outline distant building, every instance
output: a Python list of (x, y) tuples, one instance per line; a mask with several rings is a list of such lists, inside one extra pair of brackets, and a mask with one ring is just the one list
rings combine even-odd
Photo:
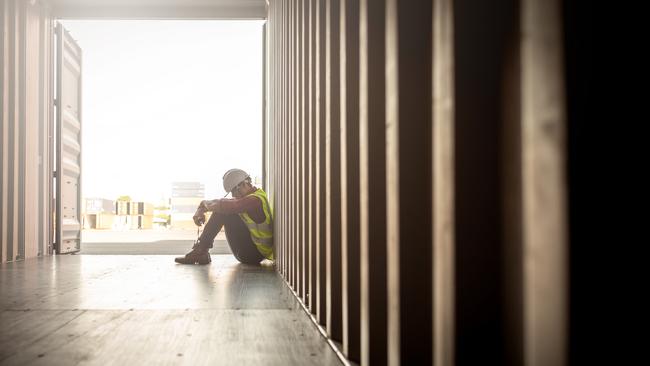
[(187, 228), (192, 229), (196, 227), (192, 218), (199, 204), (205, 197), (205, 189), (204, 184), (197, 182), (174, 182), (172, 185), (172, 194), (170, 202), (171, 208), (171, 228)]
[(116, 226), (123, 229), (151, 229), (153, 226), (153, 204), (144, 202), (130, 201), (115, 201), (115, 211), (117, 215)]
[(84, 212), (82, 216), (82, 227), (85, 229), (108, 229), (112, 228), (115, 218), (115, 209), (114, 202), (111, 200), (100, 198), (86, 198), (84, 203)]
[(130, 214), (132, 222), (131, 229), (151, 229), (153, 226), (153, 204), (144, 202), (133, 202), (132, 200), (130, 207)]

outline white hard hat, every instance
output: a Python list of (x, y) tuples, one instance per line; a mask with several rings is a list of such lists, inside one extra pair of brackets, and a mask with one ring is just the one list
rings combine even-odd
[(224, 174), (223, 179), (223, 184), (224, 190), (228, 193), (232, 191), (237, 185), (248, 178), (250, 177), (245, 171), (240, 169), (235, 168), (229, 170)]

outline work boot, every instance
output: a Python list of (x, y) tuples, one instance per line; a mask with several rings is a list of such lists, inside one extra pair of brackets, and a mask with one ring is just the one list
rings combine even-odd
[(183, 257), (179, 257), (175, 258), (175, 262), (182, 264), (207, 264), (211, 263), (211, 259), (209, 253), (209, 248), (202, 246), (198, 240), (197, 241), (192, 248), (192, 250)]

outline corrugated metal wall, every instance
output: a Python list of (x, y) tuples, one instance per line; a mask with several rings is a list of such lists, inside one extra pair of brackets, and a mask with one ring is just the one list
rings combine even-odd
[(460, 364), (566, 365), (568, 350), (568, 323), (566, 133), (562, 19), (559, 1), (525, 0), (502, 0), (483, 3), (465, 0), (403, 1), (391, 0), (276, 0), (269, 3), (269, 59), (268, 184), (276, 219), (277, 268), (292, 289), (348, 359), (366, 365)]
[(38, 1), (3, 0), (0, 7), (0, 17), (2, 34), (0, 38), (2, 67), (0, 100), (2, 104), (0, 139), (1, 143), (0, 154), (1, 169), (0, 186), (1, 203), (0, 218), (0, 233), (1, 241), (0, 262), (7, 262), (49, 254), (51, 250), (51, 180), (52, 107), (53, 94), (51, 82), (52, 62), (52, 24), (49, 10)]

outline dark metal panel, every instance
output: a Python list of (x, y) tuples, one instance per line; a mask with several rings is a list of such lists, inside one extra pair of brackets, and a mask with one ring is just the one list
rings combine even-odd
[(504, 252), (502, 222), (504, 216), (502, 147), (504, 107), (517, 101), (504, 99), (504, 72), (515, 65), (509, 58), (516, 57), (517, 11), (516, 1), (502, 0), (490, 4), (461, 1), (454, 2), (454, 88), (455, 92), (454, 151), (455, 210), (454, 225), (456, 250), (455, 261), (455, 306), (456, 344), (455, 361), (459, 366), (479, 363), (504, 364), (506, 360), (507, 345), (504, 337), (504, 311), (506, 304), (504, 296)]
[(431, 344), (432, 304), (431, 235), (431, 165), (432, 38), (432, 1), (399, 2), (395, 0), (389, 0), (387, 4), (386, 83), (387, 112), (386, 129), (387, 152), (388, 272), (389, 307), (388, 316), (388, 362), (396, 364), (430, 364), (432, 360)]
[(286, 88), (286, 127), (285, 135), (286, 141), (285, 147), (286, 153), (286, 164), (285, 168), (286, 184), (286, 212), (285, 217), (287, 221), (286, 234), (288, 264), (287, 268), (288, 282), (291, 287), (293, 287), (293, 264), (292, 221), (291, 211), (292, 205), (291, 189), (292, 183), (291, 168), (292, 148), (291, 150), (292, 138), (292, 116), (293, 112), (292, 105), (292, 74), (291, 70), (293, 57), (292, 52), (292, 25), (291, 20), (293, 0), (287, 0), (286, 16), (287, 29), (286, 40), (287, 40), (285, 53), (287, 53), (286, 64), (286, 77), (287, 81)]
[(568, 270), (569, 304), (567, 329), (569, 346), (567, 363), (571, 365), (587, 364), (592, 354), (588, 351), (589, 327), (583, 326), (590, 323), (590, 314), (584, 311), (592, 304), (587, 296), (580, 296), (574, 289), (589, 288), (593, 280), (590, 274), (599, 267), (599, 263), (591, 261), (588, 256), (582, 255), (590, 250), (590, 231), (593, 227), (592, 215), (599, 202), (592, 199), (591, 189), (593, 182), (588, 167), (595, 162), (592, 153), (603, 153), (597, 144), (591, 145), (586, 134), (592, 127), (593, 116), (602, 111), (594, 107), (592, 80), (596, 80), (595, 67), (584, 67), (593, 61), (592, 45), (593, 35), (592, 30), (593, 18), (589, 12), (585, 12), (581, 2), (565, 1), (563, 5), (563, 21), (562, 26), (564, 33), (563, 45), (564, 51), (566, 87), (565, 91), (566, 115), (567, 199), (568, 243), (569, 257)]
[(385, 0), (360, 0), (360, 9), (359, 66), (360, 88), (359, 92), (360, 144), (360, 232), (361, 330), (361, 365), (387, 365), (387, 299), (386, 200), (385, 89), (385, 30)]
[(297, 105), (299, 120), (297, 161), (297, 183), (296, 187), (297, 193), (297, 221), (298, 265), (298, 276), (299, 290), (298, 295), (304, 301), (305, 290), (304, 273), (304, 212), (303, 208), (304, 198), (304, 123), (304, 58), (304, 0), (298, 0), (298, 14), (297, 12), (298, 29), (298, 66), (297, 70), (298, 74), (298, 83), (297, 88), (298, 92), (297, 101)]
[(5, 127), (8, 122), (8, 118), (6, 117), (7, 105), (5, 102), (5, 98), (9, 89), (6, 83), (5, 68), (7, 63), (5, 50), (6, 38), (8, 33), (7, 28), (7, 24), (8, 16), (7, 11), (8, 1), (3, 1), (0, 5), (0, 60), (2, 60), (2, 67), (0, 70), (0, 145), (2, 146), (0, 149), (0, 201), (3, 201), (0, 205), (0, 263), (5, 263), (5, 257), (6, 246), (5, 235), (5, 226), (4, 222), (5, 216), (5, 206), (6, 202), (5, 193), (5, 180), (7, 175), (5, 172), (5, 160), (4, 146), (6, 146), (5, 137)]
[(289, 40), (289, 24), (288, 19), (290, 2), (287, 0), (284, 3), (283, 23), (285, 24), (284, 39), (284, 67), (283, 74), (285, 81), (284, 90), (283, 135), (284, 140), (283, 143), (284, 154), (283, 161), (283, 186), (284, 204), (283, 202), (284, 222), (283, 239), (285, 247), (285, 276), (289, 284), (291, 284), (290, 280), (291, 270), (291, 250), (289, 237), (290, 233), (289, 198), (289, 192), (290, 178), (288, 174), (289, 170), (290, 118), (290, 87), (290, 80), (289, 69), (290, 65)]
[(342, 299), (342, 310), (343, 350), (349, 359), (358, 362), (360, 358), (360, 290), (359, 278), (360, 270), (359, 245), (359, 56), (359, 0), (343, 0), (340, 7), (341, 31), (341, 71), (341, 206)]
[(297, 291), (297, 270), (298, 266), (297, 261), (298, 257), (297, 252), (297, 243), (296, 239), (297, 235), (296, 194), (296, 188), (297, 178), (296, 174), (297, 130), (298, 124), (297, 117), (297, 92), (296, 88), (297, 82), (297, 46), (296, 12), (297, 0), (291, 0), (291, 11), (290, 20), (291, 34), (290, 38), (291, 46), (290, 55), (291, 59), (290, 70), (290, 86), (291, 90), (290, 101), (291, 125), (290, 140), (291, 142), (289, 146), (291, 159), (290, 162), (290, 193), (291, 197), (290, 208), (290, 216), (291, 226), (290, 230), (292, 254), (292, 288)]
[(275, 163), (276, 169), (273, 174), (276, 181), (276, 186), (275, 190), (276, 194), (275, 203), (276, 208), (275, 215), (275, 226), (277, 229), (275, 242), (277, 253), (276, 265), (280, 274), (284, 274), (283, 263), (283, 259), (284, 255), (281, 237), (282, 235), (282, 192), (281, 169), (282, 157), (281, 159), (282, 139), (281, 119), (282, 103), (282, 76), (281, 72), (282, 48), (282, 26), (280, 14), (281, 7), (278, 2), (274, 5), (275, 20), (274, 22), (276, 43), (274, 48), (275, 60), (274, 70), (275, 88), (275, 99), (274, 103), (276, 110), (274, 114), (275, 118), (274, 125), (276, 129), (275, 136)]
[(281, 116), (282, 106), (282, 84), (283, 80), (281, 72), (282, 58), (282, 25), (280, 13), (281, 7), (280, 2), (274, 2), (274, 24), (275, 44), (273, 48), (275, 64), (274, 65), (274, 75), (275, 85), (274, 106), (275, 110), (274, 117), (274, 126), (276, 130), (274, 134), (275, 149), (275, 158), (274, 165), (276, 168), (273, 174), (276, 186), (274, 204), (276, 208), (275, 213), (275, 243), (277, 252), (276, 265), (280, 274), (284, 274), (283, 263), (283, 259), (284, 255), (283, 251), (282, 232), (282, 192), (281, 169), (282, 160), (281, 156), (282, 142)]
[(270, 66), (269, 64), (271, 82), (270, 86), (271, 112), (270, 114), (272, 134), (272, 142), (271, 146), (272, 158), (270, 164), (272, 168), (269, 172), (269, 176), (272, 181), (272, 200), (274, 219), (274, 237), (275, 259), (276, 270), (281, 274), (280, 265), (280, 254), (279, 227), (278, 222), (280, 213), (279, 208), (279, 193), (278, 164), (279, 160), (278, 151), (279, 142), (278, 138), (279, 134), (278, 117), (279, 85), (280, 81), (277, 68), (279, 64), (278, 60), (279, 52), (279, 46), (278, 21), (277, 12), (278, 6), (276, 1), (270, 4), (270, 19), (269, 17), (271, 35), (269, 48), (271, 56)]
[(272, 190), (272, 200), (274, 220), (274, 237), (275, 259), (276, 270), (281, 274), (280, 265), (280, 243), (278, 239), (279, 235), (279, 228), (278, 221), (280, 212), (278, 203), (279, 199), (278, 170), (278, 148), (279, 144), (278, 137), (279, 130), (278, 125), (278, 111), (279, 81), (277, 67), (279, 64), (278, 60), (279, 48), (278, 22), (277, 11), (277, 2), (270, 3), (270, 16), (269, 20), (271, 37), (269, 38), (270, 44), (269, 48), (271, 56), (269, 67), (271, 80), (270, 89), (271, 111), (270, 116), (272, 140), (271, 147), (272, 159), (270, 163), (271, 167), (269, 174)]
[(297, 108), (297, 62), (297, 39), (298, 37), (296, 25), (297, 20), (296, 16), (297, 4), (298, 0), (291, 0), (291, 16), (290, 20), (292, 32), (291, 35), (291, 93), (290, 97), (291, 109), (291, 142), (290, 146), (291, 162), (290, 168), (291, 180), (290, 186), (291, 202), (290, 214), (291, 226), (292, 267), (292, 281), (294, 290), (298, 290), (298, 278), (297, 273), (298, 265), (297, 224), (297, 214), (296, 210), (297, 206), (296, 186), (297, 182), (297, 138), (298, 121)]
[(301, 139), (302, 131), (302, 122), (301, 100), (302, 96), (301, 89), (301, 39), (302, 35), (301, 32), (302, 0), (296, 0), (294, 12), (294, 23), (295, 35), (294, 40), (295, 44), (294, 49), (295, 64), (294, 69), (295, 76), (294, 81), (294, 94), (295, 126), (294, 138), (295, 142), (294, 147), (294, 213), (293, 217), (295, 222), (294, 239), (296, 250), (295, 254), (296, 260), (295, 272), (296, 282), (296, 292), (301, 298), (302, 288), (302, 275), (301, 271), (302, 267), (301, 216), (301, 157), (302, 143)]
[(282, 137), (283, 135), (282, 147), (283, 151), (282, 156), (282, 169), (281, 173), (282, 177), (283, 207), (282, 206), (283, 218), (283, 231), (282, 240), (284, 248), (284, 275), (287, 281), (290, 282), (290, 250), (288, 238), (288, 226), (289, 222), (288, 211), (288, 148), (289, 144), (288, 133), (288, 107), (289, 103), (288, 72), (289, 68), (288, 47), (288, 16), (288, 0), (284, 0), (283, 5), (282, 22), (284, 27), (283, 34), (283, 57), (282, 64), (283, 88)]
[(291, 20), (293, 0), (288, 0), (286, 8), (286, 21), (287, 25), (286, 42), (286, 77), (287, 81), (286, 86), (286, 110), (285, 114), (286, 124), (285, 138), (286, 162), (285, 168), (286, 186), (285, 190), (286, 198), (286, 211), (285, 215), (286, 223), (287, 262), (287, 269), (288, 281), (291, 287), (293, 287), (293, 246), (292, 237), (293, 231), (292, 214), (292, 198), (291, 194), (292, 180), (291, 172), (292, 144), (292, 133), (293, 129), (292, 122), (293, 113), (292, 104), (292, 79), (293, 75), (291, 71), (293, 58), (292, 51), (292, 39), (293, 32)]
[(287, 250), (285, 236), (286, 224), (285, 203), (286, 197), (285, 193), (286, 189), (285, 165), (286, 139), (286, 120), (285, 116), (286, 110), (286, 48), (286, 23), (284, 19), (286, 10), (286, 1), (281, 1), (279, 21), (281, 25), (280, 34), (281, 39), (280, 52), (280, 77), (281, 81), (280, 100), (280, 114), (279, 118), (280, 130), (280, 154), (279, 185), (281, 194), (280, 203), (281, 233), (280, 241), (282, 249), (281, 264), (283, 275), (287, 281)]
[(293, 263), (292, 259), (291, 232), (291, 197), (290, 193), (291, 181), (290, 171), (291, 145), (291, 55), (291, 24), (290, 22), (291, 0), (287, 0), (285, 6), (285, 12), (284, 16), (286, 25), (285, 30), (285, 76), (286, 80), (285, 85), (285, 113), (284, 117), (285, 123), (285, 132), (284, 130), (285, 140), (284, 146), (285, 152), (285, 164), (283, 173), (285, 181), (285, 237), (286, 255), (287, 259), (286, 268), (286, 274), (289, 285), (293, 286), (292, 277), (292, 267)]
[(289, 123), (289, 142), (287, 146), (289, 159), (288, 170), (288, 204), (289, 204), (287, 213), (289, 222), (288, 233), (288, 237), (290, 249), (290, 285), (295, 291), (296, 285), (296, 274), (295, 217), (295, 192), (294, 190), (295, 184), (295, 91), (295, 4), (296, 0), (289, 0), (289, 14), (288, 18), (289, 30), (289, 67), (288, 71), (289, 89), (288, 101), (289, 109), (288, 113)]
[(298, 190), (299, 176), (299, 158), (300, 144), (299, 140), (300, 130), (299, 91), (299, 30), (298, 26), (299, 22), (299, 0), (293, 0), (293, 12), (291, 21), (293, 29), (292, 44), (293, 48), (292, 55), (293, 61), (292, 72), (293, 76), (292, 85), (293, 92), (292, 99), (293, 125), (292, 141), (293, 141), (291, 149), (293, 157), (292, 166), (292, 193), (293, 197), (292, 208), (292, 216), (293, 228), (292, 233), (294, 253), (293, 252), (294, 264), (294, 289), (298, 295), (300, 290), (299, 274), (300, 262), (299, 263), (300, 255), (300, 244), (298, 240), (299, 236), (299, 194)]
[(504, 335), (508, 350), (505, 355), (507, 365), (520, 365), (524, 363), (523, 345), (524, 341), (523, 310), (523, 268), (522, 264), (523, 258), (522, 244), (523, 240), (522, 231), (522, 197), (521, 176), (522, 172), (520, 106), (521, 108), (520, 87), (520, 76), (521, 68), (517, 60), (513, 59), (505, 75), (507, 82), (503, 87), (504, 96), (508, 102), (503, 112), (503, 126), (501, 138), (502, 172), (503, 216), (502, 222), (503, 234), (504, 308)]
[(292, 68), (292, 88), (293, 92), (292, 99), (293, 126), (292, 137), (292, 144), (291, 148), (292, 152), (292, 195), (293, 199), (292, 204), (292, 212), (291, 217), (293, 225), (292, 233), (293, 249), (294, 251), (293, 256), (294, 264), (293, 268), (294, 290), (299, 293), (300, 284), (299, 282), (300, 252), (299, 254), (300, 246), (298, 240), (299, 235), (298, 190), (299, 174), (298, 170), (299, 160), (299, 149), (300, 151), (299, 140), (300, 119), (299, 110), (299, 91), (298, 87), (299, 83), (299, 31), (298, 26), (299, 0), (293, 0), (293, 12), (291, 21), (293, 29), (292, 44), (293, 49), (292, 54), (293, 63)]
[(298, 291), (298, 277), (297, 273), (298, 267), (298, 262), (297, 223), (297, 196), (296, 192), (297, 178), (297, 152), (298, 146), (297, 135), (298, 125), (297, 102), (297, 60), (297, 40), (298, 36), (296, 26), (297, 0), (291, 0), (292, 7), (292, 11), (290, 20), (292, 32), (291, 37), (291, 94), (290, 98), (291, 108), (291, 142), (290, 146), (291, 162), (290, 168), (291, 180), (290, 186), (291, 202), (290, 218), (291, 222), (292, 269), (292, 281), (294, 290)]
[(306, 168), (307, 167), (306, 154), (307, 143), (306, 138), (306, 132), (308, 127), (307, 108), (308, 94), (307, 90), (308, 86), (306, 78), (307, 76), (307, 42), (308, 4), (307, 0), (301, 0), (300, 25), (300, 75), (301, 83), (300, 88), (301, 130), (300, 141), (299, 190), (300, 199), (299, 210), (299, 215), (300, 229), (299, 236), (301, 259), (300, 278), (301, 288), (300, 295), (303, 302), (306, 303), (308, 270), (307, 255), (307, 250), (308, 244), (306, 238), (307, 222), (306, 201), (308, 196), (308, 192), (306, 184), (307, 179)]
[(286, 178), (285, 174), (286, 154), (286, 103), (287, 99), (286, 90), (286, 23), (285, 19), (286, 9), (286, 1), (282, 1), (280, 7), (281, 41), (280, 52), (280, 76), (281, 82), (280, 105), (280, 159), (279, 182), (281, 197), (280, 215), (281, 219), (281, 234), (280, 241), (282, 248), (281, 264), (283, 277), (288, 281), (287, 274), (288, 260), (287, 245), (285, 237), (286, 227), (286, 215), (285, 211), (286, 205)]
[(273, 28), (272, 48), (273, 57), (272, 72), (273, 84), (273, 106), (274, 110), (273, 114), (274, 142), (273, 150), (274, 154), (274, 158), (273, 162), (274, 170), (271, 174), (274, 180), (274, 197), (273, 201), (274, 209), (274, 239), (276, 262), (276, 267), (279, 273), (282, 274), (282, 251), (281, 230), (281, 193), (280, 170), (281, 156), (280, 158), (281, 136), (280, 122), (281, 100), (281, 87), (282, 79), (279, 71), (281, 55), (281, 24), (279, 16), (279, 2), (272, 2), (273, 16), (272, 20)]
[(290, 97), (291, 129), (289, 150), (291, 158), (290, 163), (290, 194), (291, 198), (290, 207), (290, 216), (291, 226), (290, 231), (292, 254), (292, 286), (294, 290), (298, 290), (298, 276), (297, 272), (298, 268), (297, 221), (297, 197), (296, 193), (297, 177), (297, 132), (298, 126), (297, 103), (297, 56), (297, 43), (296, 14), (297, 0), (291, 0), (291, 15), (290, 19), (291, 29), (291, 49), (290, 53), (291, 57), (291, 65), (290, 72), (291, 76), (290, 83), (291, 93)]
[[(503, 335), (507, 350), (504, 355), (504, 365), (525, 365), (524, 350), (525, 337), (523, 319), (523, 284), (524, 276), (522, 263), (523, 259), (522, 195), (521, 112), (521, 76), (520, 51), (519, 46), (513, 42), (512, 49), (508, 50), (509, 58), (503, 61), (506, 65), (501, 88), (505, 102), (502, 106), (502, 126), (499, 137), (501, 163), (501, 184), (503, 217), (501, 222), (503, 251), (502, 255), (503, 287)], [(516, 37), (516, 31), (510, 30), (512, 36)]]
[(318, 4), (317, 15), (317, 26), (318, 30), (317, 41), (318, 46), (317, 51), (317, 129), (317, 186), (316, 190), (317, 194), (317, 276), (317, 318), (320, 324), (326, 324), (326, 280), (325, 231), (326, 227), (325, 223), (326, 213), (325, 209), (326, 205), (325, 188), (326, 175), (325, 166), (325, 113), (326, 107), (325, 102), (326, 98), (325, 87), (325, 27), (326, 23), (325, 10), (325, 0), (317, 0)]
[(276, 163), (277, 159), (276, 151), (277, 147), (277, 131), (276, 123), (277, 119), (276, 115), (277, 109), (276, 105), (277, 101), (277, 74), (275, 70), (277, 63), (276, 57), (277, 53), (277, 37), (276, 33), (277, 25), (277, 19), (275, 13), (276, 3), (269, 4), (269, 18), (267, 31), (268, 37), (268, 57), (267, 61), (268, 75), (268, 101), (269, 109), (268, 113), (269, 125), (269, 143), (267, 147), (269, 155), (268, 169), (267, 173), (270, 204), (274, 217), (274, 222), (273, 226), (274, 234), (274, 246), (276, 269), (278, 269), (278, 242), (277, 237), (278, 233), (277, 218), (278, 211), (277, 200), (277, 179), (276, 175), (277, 169)]
[(8, 41), (9, 30), (8, 26), (9, 18), (8, 9), (9, 1), (3, 1), (0, 5), (0, 28), (1, 32), (0, 39), (0, 60), (2, 60), (2, 68), (0, 72), (0, 145), (3, 145), (0, 149), (0, 201), (3, 201), (0, 205), (0, 263), (4, 263), (7, 259), (6, 254), (8, 241), (5, 236), (7, 232), (5, 224), (6, 215), (5, 211), (7, 204), (6, 188), (8, 175), (7, 167), (8, 163), (5, 163), (5, 148), (8, 144), (8, 136), (5, 130), (8, 126), (9, 122), (8, 111), (9, 106), (7, 100), (10, 94), (10, 90), (8, 80), (6, 76), (5, 69), (9, 63), (8, 53), (6, 53)]
[(326, 151), (326, 253), (327, 279), (327, 331), (331, 338), (337, 341), (342, 341), (341, 263), (340, 220), (341, 211), (340, 192), (341, 187), (340, 172), (340, 48), (340, 22), (339, 0), (327, 0), (326, 59), (326, 133), (325, 137)]
[(318, 269), (317, 261), (318, 257), (317, 234), (317, 227), (316, 229), (318, 214), (317, 207), (317, 179), (316, 170), (318, 166), (317, 154), (318, 140), (316, 139), (318, 127), (317, 122), (318, 118), (317, 111), (317, 78), (318, 66), (317, 55), (318, 45), (317, 40), (318, 32), (317, 15), (318, 5), (317, 0), (309, 0), (310, 4), (310, 29), (309, 33), (310, 37), (309, 57), (310, 97), (310, 125), (309, 134), (310, 146), (309, 150), (310, 158), (309, 180), (310, 186), (310, 193), (309, 198), (310, 206), (309, 211), (310, 225), (310, 278), (309, 282), (310, 290), (310, 311), (316, 315), (316, 309)]

